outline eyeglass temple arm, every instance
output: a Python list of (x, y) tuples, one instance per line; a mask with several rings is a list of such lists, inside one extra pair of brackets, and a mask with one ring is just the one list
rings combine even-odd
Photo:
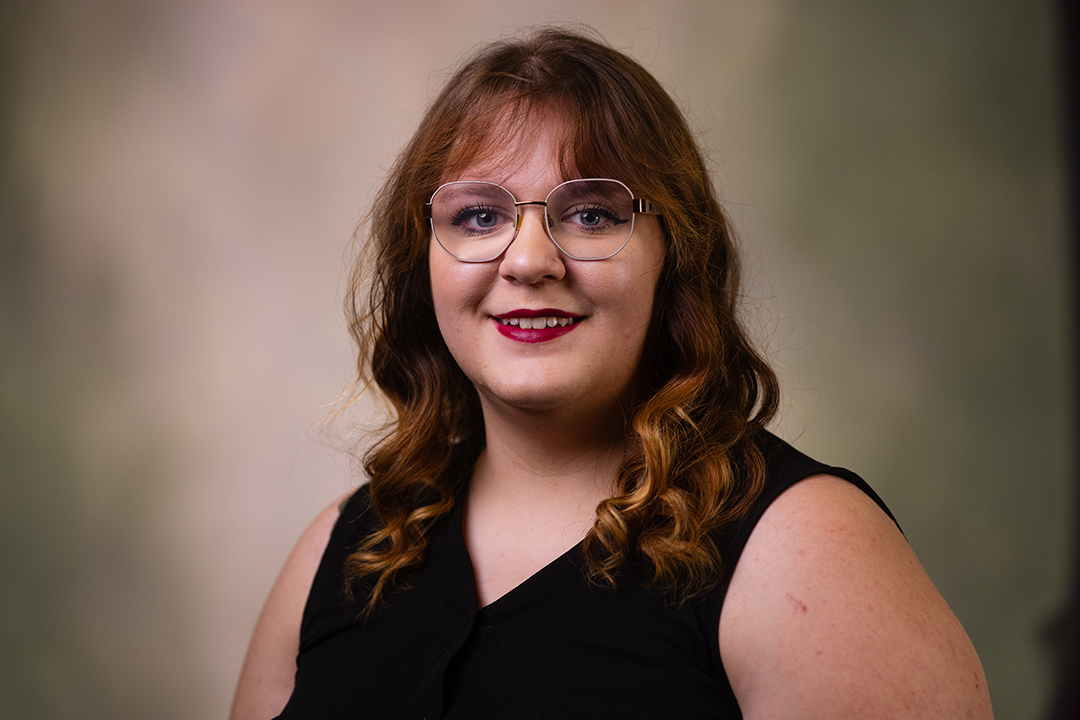
[(632, 212), (640, 214), (659, 215), (661, 214), (660, 209), (647, 199), (641, 198), (634, 198), (632, 202)]

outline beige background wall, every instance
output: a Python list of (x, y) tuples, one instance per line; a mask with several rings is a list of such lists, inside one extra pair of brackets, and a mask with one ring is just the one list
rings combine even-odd
[(468, 48), (538, 22), (585, 21), (646, 64), (683, 103), (701, 134), (747, 254), (751, 317), (783, 374), (787, 394), (781, 433), (809, 453), (863, 473), (891, 505), (928, 570), (968, 630), (985, 663), (998, 718), (1039, 718), (1050, 688), (1042, 631), (1063, 596), (1072, 507), (1064, 222), (1052, 6), (1048, 0), (916, 0), (900, 3), (688, 0), (660, 3), (591, 0), (394, 2), (199, 0), (165, 2), (44, 0), (0, 5), (0, 714), (12, 718), (207, 718), (224, 716), (255, 615), (287, 551), (311, 516), (353, 484), (348, 460), (328, 447), (317, 425), (349, 376), (350, 357), (339, 302), (349, 237), (391, 159), (450, 69)]

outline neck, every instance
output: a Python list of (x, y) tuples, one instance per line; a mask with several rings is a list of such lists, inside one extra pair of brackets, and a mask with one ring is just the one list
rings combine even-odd
[(480, 606), (491, 602), (579, 543), (595, 524), (597, 504), (613, 494), (615, 475), (626, 445), (625, 424), (620, 413), (602, 418), (594, 413), (564, 413), (560, 416), (511, 408), (496, 408), (483, 404), (486, 447), (474, 466), (463, 516), (463, 535), (472, 560)]
[(626, 446), (625, 421), (620, 410), (583, 415), (579, 413), (568, 417), (562, 414), (493, 407), (484, 403), (486, 448), (475, 468), (471, 496), (477, 492), (517, 499), (515, 503), (527, 503), (531, 508), (561, 506), (566, 509), (582, 502), (590, 518), (600, 501), (613, 493), (615, 477)]

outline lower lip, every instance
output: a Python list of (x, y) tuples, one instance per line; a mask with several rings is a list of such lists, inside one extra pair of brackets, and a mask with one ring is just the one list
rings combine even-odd
[(526, 329), (512, 325), (503, 325), (498, 319), (492, 318), (499, 332), (504, 336), (518, 342), (531, 343), (538, 343), (550, 341), (565, 335), (578, 327), (581, 321), (562, 326), (557, 325), (553, 327)]

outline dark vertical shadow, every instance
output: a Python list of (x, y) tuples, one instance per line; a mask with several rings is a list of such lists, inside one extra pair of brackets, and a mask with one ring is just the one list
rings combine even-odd
[(1065, 150), (1067, 232), (1070, 252), (1072, 383), (1073, 402), (1072, 457), (1074, 492), (1073, 526), (1069, 594), (1062, 612), (1047, 630), (1047, 640), (1053, 654), (1056, 686), (1048, 720), (1080, 720), (1080, 386), (1077, 369), (1080, 364), (1080, 137), (1077, 129), (1080, 124), (1080, 110), (1077, 87), (1080, 82), (1080, 59), (1078, 55), (1078, 25), (1080, 14), (1076, 0), (1060, 0), (1058, 4), (1060, 15), (1061, 64), (1060, 69), (1063, 115), (1063, 139)]

